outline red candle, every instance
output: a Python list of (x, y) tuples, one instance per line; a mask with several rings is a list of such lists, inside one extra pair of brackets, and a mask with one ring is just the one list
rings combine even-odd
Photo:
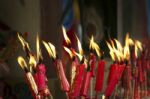
[(45, 74), (46, 72), (45, 65), (43, 64), (39, 64), (41, 65), (38, 65), (36, 69), (36, 73), (34, 77), (35, 77), (35, 80), (38, 87), (38, 90), (41, 91), (45, 89), (46, 87), (46, 78)]
[(85, 64), (79, 64), (79, 66), (77, 68), (77, 72), (74, 83), (72, 91), (71, 96), (76, 97), (78, 97), (80, 92), (83, 79), (85, 67)]
[(113, 75), (114, 77), (115, 69), (117, 68), (118, 64), (114, 63), (116, 64), (112, 64), (110, 67), (110, 69), (108, 77), (107, 84), (109, 84), (112, 78)]
[(118, 74), (117, 72), (118, 76), (117, 79), (119, 80), (122, 76), (123, 72), (125, 68), (125, 64), (120, 64), (118, 68)]
[(58, 59), (56, 60), (55, 61), (57, 70), (59, 78), (61, 83), (61, 87), (63, 91), (68, 92), (70, 88), (70, 86), (65, 74), (62, 63), (62, 61)]
[(143, 80), (143, 72), (142, 68), (141, 64), (142, 66), (142, 62), (139, 58), (137, 61), (138, 74), (138, 78), (139, 82), (141, 82), (142, 84)]
[[(111, 66), (114, 66), (110, 68), (113, 70), (110, 70), (109, 76), (110, 78), (108, 79), (110, 79), (108, 83), (108, 85), (106, 89), (105, 94), (107, 96), (111, 96), (112, 93), (115, 88), (115, 87), (119, 80), (122, 75), (125, 65), (112, 64)], [(111, 77), (110, 75), (111, 73)]]
[(46, 69), (44, 64), (39, 64), (38, 66), (37, 64), (36, 72), (34, 76), (34, 78), (38, 88), (38, 92), (43, 96), (50, 96), (50, 92), (47, 85), (47, 80), (46, 73)]
[(92, 76), (92, 72), (91, 71), (87, 71), (84, 76), (83, 83), (81, 91), (81, 96), (85, 96), (85, 98), (88, 94), (88, 92), (90, 85), (90, 81)]
[(105, 61), (103, 60), (101, 60), (98, 62), (98, 66), (96, 78), (95, 90), (96, 92), (100, 92), (101, 91), (103, 87), (104, 73), (105, 65)]
[(138, 67), (135, 67), (134, 70), (134, 86), (133, 84), (134, 88), (133, 90), (135, 91), (133, 93), (134, 99), (140, 99), (140, 97), (138, 85), (139, 85), (138, 78)]
[(71, 84), (71, 88), (72, 90), (73, 82), (74, 82), (77, 70), (78, 62), (77, 58), (75, 56), (75, 58), (72, 63), (71, 66), (70, 74), (71, 74), (70, 78), (72, 78), (70, 80)]
[(94, 77), (94, 72), (96, 61), (96, 56), (92, 53), (90, 53), (90, 61), (89, 61), (91, 68), (90, 66), (91, 70), (92, 77)]
[(123, 78), (122, 76), (123, 80), (123, 85), (127, 87), (125, 88), (129, 88), (129, 83), (131, 82), (132, 78), (131, 66), (129, 65), (125, 66), (125, 68), (123, 74)]

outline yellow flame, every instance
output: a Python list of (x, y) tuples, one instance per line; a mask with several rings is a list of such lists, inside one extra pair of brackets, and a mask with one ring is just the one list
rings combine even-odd
[(37, 55), (37, 61), (39, 61), (40, 57), (42, 59), (41, 49), (40, 48), (40, 44), (39, 35), (37, 33), (36, 43)]
[(135, 56), (138, 57), (138, 48), (141, 52), (143, 50), (142, 45), (142, 43), (140, 41), (136, 40), (135, 41)]
[(118, 40), (114, 39), (117, 46), (117, 48), (121, 53), (123, 49), (121, 44)]
[(83, 58), (83, 56), (81, 54), (75, 52), (75, 53), (78, 57), (81, 62)]
[(111, 51), (109, 52), (111, 57), (113, 61), (115, 61), (115, 57), (114, 52)]
[(124, 59), (129, 60), (130, 58), (130, 51), (129, 47), (130, 45), (134, 45), (134, 43), (132, 39), (130, 38), (129, 37), (129, 33), (126, 34), (125, 42), (124, 51), (123, 50), (124, 55)]
[(23, 57), (21, 56), (18, 57), (18, 62), (22, 69), (28, 68), (27, 67), (27, 65)]
[(22, 44), (24, 51), (26, 46), (27, 48), (30, 52), (30, 49), (28, 43), (24, 40), (22, 36), (19, 35), (19, 34), (18, 32), (18, 37), (20, 42), (22, 43), (20, 44)]
[(89, 48), (94, 50), (94, 45), (93, 47), (94, 39), (93, 34), (90, 40), (90, 43)]
[(108, 47), (110, 51), (111, 52), (109, 52), (111, 57), (113, 61), (115, 61), (115, 57), (114, 50), (111, 45), (111, 44), (106, 41)]
[(63, 35), (65, 40), (67, 44), (70, 44), (71, 42), (69, 38), (66, 33), (66, 30), (64, 26), (62, 26)]
[(134, 45), (134, 43), (132, 39), (130, 38), (128, 39), (129, 45)]
[(77, 36), (76, 36), (78, 44), (78, 48), (80, 56), (81, 55), (83, 55), (83, 51), (80, 40), (79, 40)]
[(124, 59), (129, 60), (130, 59), (130, 55), (129, 46), (125, 46), (124, 49), (124, 53), (123, 51), (124, 55)]
[(56, 51), (55, 47), (52, 43), (48, 42), (49, 45), (51, 50), (52, 50), (54, 60), (56, 57)]
[(143, 49), (142, 47), (142, 43), (140, 41), (136, 40), (135, 39), (135, 44), (140, 51), (144, 50)]
[(56, 59), (56, 53), (55, 46), (54, 45), (50, 43), (46, 43), (44, 40), (43, 43), (50, 57), (51, 57), (55, 59)]
[(95, 42), (94, 41), (94, 37), (92, 35), (90, 42), (90, 46), (89, 44), (90, 49), (91, 49), (95, 50), (98, 56), (100, 57), (101, 56), (100, 49), (97, 43)]
[(29, 54), (30, 58), (29, 59), (29, 64), (32, 68), (32, 66), (35, 68), (37, 64), (36, 59), (32, 54)]
[(69, 54), (72, 59), (74, 55), (73, 55), (72, 51), (68, 48), (64, 46), (65, 51)]
[(117, 48), (118, 49), (114, 48), (118, 59), (120, 61), (124, 60), (123, 48), (121, 44), (118, 40), (114, 39), (117, 46)]

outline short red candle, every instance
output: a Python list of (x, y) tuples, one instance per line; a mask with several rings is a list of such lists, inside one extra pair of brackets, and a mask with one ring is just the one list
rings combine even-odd
[(38, 88), (38, 92), (39, 91), (45, 90), (46, 86), (46, 77), (45, 73), (46, 73), (45, 65), (43, 64), (41, 64), (37, 66), (36, 71), (36, 75), (35, 73), (34, 78)]
[(96, 76), (95, 90), (97, 92), (101, 91), (103, 87), (104, 73), (105, 65), (105, 61), (104, 60), (100, 60), (98, 63), (97, 75)]

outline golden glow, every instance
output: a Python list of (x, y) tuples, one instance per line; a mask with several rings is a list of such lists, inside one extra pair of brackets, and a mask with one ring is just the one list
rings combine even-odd
[(37, 61), (39, 61), (40, 57), (42, 59), (41, 49), (40, 48), (40, 44), (39, 35), (37, 33), (36, 44), (37, 56)]
[(18, 57), (18, 62), (22, 69), (28, 68), (27, 67), (27, 65), (23, 57), (21, 56)]
[(19, 35), (19, 33), (18, 33), (18, 37), (20, 42), (21, 42), (22, 45), (24, 50), (25, 50), (25, 45), (30, 52), (30, 49), (28, 43), (24, 40), (22, 36)]
[(66, 30), (64, 26), (62, 26), (63, 35), (65, 40), (67, 44), (70, 44), (71, 42), (69, 38), (66, 33)]
[(89, 48), (95, 50), (98, 56), (100, 57), (101, 56), (100, 49), (97, 43), (95, 42), (94, 41), (94, 37), (92, 35), (90, 42)]
[(43, 43), (50, 57), (54, 58), (55, 60), (56, 58), (56, 53), (55, 46), (52, 44), (48, 42), (47, 44), (44, 40)]
[(76, 36), (78, 44), (78, 48), (80, 56), (81, 55), (83, 55), (83, 51), (80, 40), (79, 40), (77, 36)]
[(73, 55), (72, 51), (68, 48), (64, 46), (65, 51), (69, 54), (72, 59), (74, 55)]

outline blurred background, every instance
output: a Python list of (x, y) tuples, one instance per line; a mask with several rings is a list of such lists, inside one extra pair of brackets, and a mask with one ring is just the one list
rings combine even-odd
[[(61, 26), (64, 25), (67, 30), (67, 33), (71, 40), (73, 47), (76, 48), (76, 42), (75, 33), (79, 38), (82, 42), (82, 45), (86, 54), (91, 35), (94, 35), (96, 42), (98, 42), (102, 50), (109, 52), (104, 42), (110, 38), (116, 38), (123, 43), (126, 33), (129, 32), (130, 36), (133, 38), (139, 39), (141, 41), (149, 48), (150, 36), (150, 0), (1, 0), (0, 3), (0, 96), (7, 96), (11, 95), (12, 98), (25, 99), (32, 99), (30, 93), (26, 84), (24, 80), (24, 72), (19, 66), (17, 62), (17, 57), (20, 55), (25, 55), (20, 44), (17, 37), (17, 32), (20, 32), (28, 42), (33, 52), (36, 52), (36, 36), (39, 32), (41, 40), (49, 41), (53, 43), (56, 47), (59, 55), (65, 62), (66, 58), (62, 50), (63, 38)], [(65, 99), (64, 93), (60, 91), (60, 87), (59, 84), (55, 70), (51, 63), (46, 51), (42, 49), (42, 53), (44, 58), (44, 63), (46, 64), (49, 88), (52, 90), (52, 93), (55, 98), (53, 99)], [(3, 93), (3, 89), (8, 90)], [(107, 52), (106, 55), (107, 58)]]

